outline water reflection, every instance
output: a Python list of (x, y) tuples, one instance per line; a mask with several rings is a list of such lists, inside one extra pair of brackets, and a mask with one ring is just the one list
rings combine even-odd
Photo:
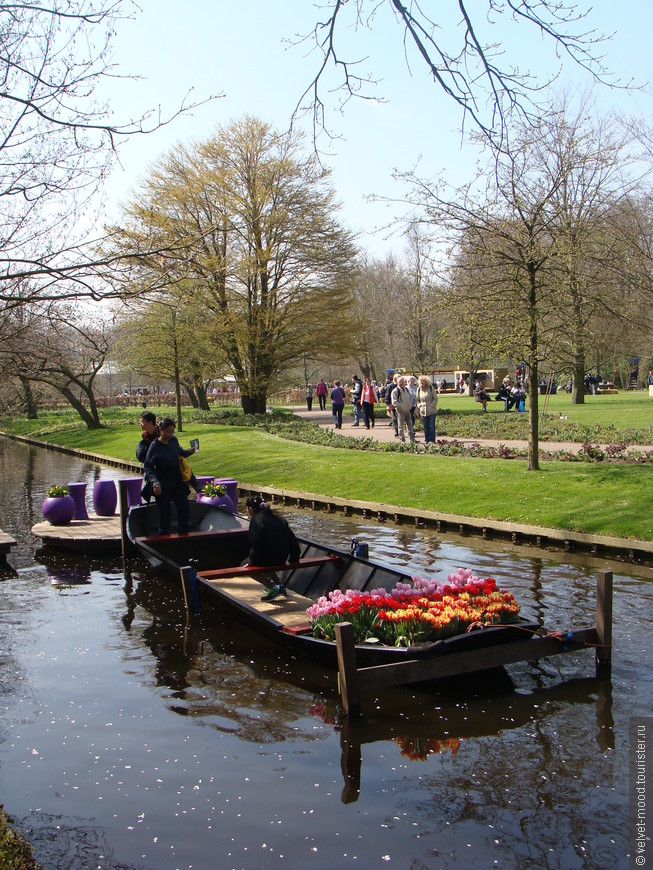
[[(390, 687), (378, 696), (364, 697), (363, 708), (374, 712), (359, 720), (346, 718), (339, 707), (335, 674), (313, 663), (296, 660), (243, 625), (235, 626), (230, 618), (207, 606), (200, 617), (186, 613), (180, 590), (152, 575), (148, 565), (124, 568), (125, 610), (120, 618), (133, 643), (145, 645), (155, 660), (154, 678), (157, 686), (169, 689), (167, 709), (224, 733), (238, 733), (239, 739), (258, 744), (275, 743), (295, 736), (296, 722), (309, 714), (339, 732), (343, 781), (342, 802), (356, 802), (361, 788), (362, 747), (368, 743), (393, 742), (402, 756), (412, 761), (427, 761), (431, 755), (445, 751), (456, 755), (461, 742), (480, 737), (503, 737), (506, 733), (530, 725), (545, 758), (547, 738), (541, 731), (541, 721), (558, 713), (562, 705), (593, 710), (596, 744), (601, 753), (616, 746), (612, 713), (612, 684), (609, 669), (601, 669), (594, 675), (551, 682), (551, 666), (537, 664), (530, 667), (532, 685), (524, 692), (504, 669), (444, 681), (407, 690)], [(533, 568), (529, 586), (535, 613), (544, 620), (547, 610), (541, 577), (544, 563), (540, 560)], [(593, 655), (576, 655), (576, 672), (594, 672)], [(584, 602), (594, 587), (579, 585), (577, 601)], [(301, 694), (292, 693), (291, 686), (302, 690)], [(309, 700), (304, 692), (315, 692)]]
[(605, 670), (594, 677), (574, 679), (524, 695), (517, 692), (506, 674), (494, 674), (489, 677), (487, 697), (474, 697), (474, 678), (468, 678), (441, 690), (436, 714), (426, 720), (418, 713), (427, 699), (425, 694), (414, 695), (410, 706), (406, 707), (405, 692), (395, 699), (396, 707), (393, 713), (389, 698), (385, 698), (382, 717), (359, 719), (339, 718), (337, 708), (327, 705), (314, 705), (311, 713), (337, 725), (341, 738), (341, 765), (344, 783), (341, 799), (346, 803), (358, 800), (361, 784), (362, 747), (372, 742), (394, 740), (403, 756), (411, 761), (426, 761), (430, 756), (444, 752), (456, 756), (463, 742), (475, 737), (501, 737), (508, 731), (530, 725), (542, 748), (542, 758), (546, 757), (546, 738), (540, 726), (542, 720), (556, 711), (560, 703), (594, 708), (597, 729), (596, 741), (601, 752), (615, 747), (612, 712), (612, 685), (609, 673)]
[[(595, 671), (592, 653), (586, 651), (437, 684), (388, 689), (363, 698), (363, 720), (348, 720), (340, 715), (335, 673), (304, 660), (297, 660), (210, 606), (196, 619), (185, 614), (180, 588), (155, 576), (147, 565), (115, 559), (79, 559), (37, 550), (28, 526), (39, 519), (44, 489), (55, 480), (90, 479), (99, 472), (88, 464), (20, 447), (12, 453), (0, 442), (0, 489), (7, 531), (19, 541), (11, 557), (19, 575), (0, 583), (0, 759), (5, 807), (29, 833), (43, 867), (155, 868), (288, 865), (318, 868), (350, 864), (469, 868), (533, 866), (547, 868), (626, 867), (628, 716), (644, 709), (653, 692), (651, 570), (615, 571), (613, 676)], [(525, 616), (555, 630), (594, 623), (596, 564), (586, 558), (562, 561), (509, 545), (459, 539), (427, 530), (290, 510), (284, 511), (301, 534), (346, 547), (353, 536), (370, 544), (370, 557), (408, 566), (413, 573), (441, 578), (463, 566), (494, 577), (520, 600)]]

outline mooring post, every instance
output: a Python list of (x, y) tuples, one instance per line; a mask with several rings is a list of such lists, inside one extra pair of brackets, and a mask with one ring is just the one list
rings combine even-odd
[(197, 575), (194, 569), (190, 566), (180, 567), (181, 583), (185, 606), (188, 613), (192, 612), (196, 614), (201, 613), (201, 603), (199, 593), (199, 585)]
[(596, 629), (598, 637), (598, 644), (596, 650), (596, 664), (603, 664), (611, 662), (613, 606), (613, 573), (609, 571), (598, 571), (597, 576), (597, 596)]
[(133, 555), (137, 552), (135, 547), (129, 538), (127, 532), (127, 518), (129, 510), (128, 489), (128, 483), (126, 479), (119, 479), (118, 483), (119, 493), (121, 538), (122, 554), (123, 558), (127, 558)]
[(361, 712), (360, 707), (360, 698), (359, 685), (356, 666), (356, 659), (353, 624), (346, 622), (336, 624), (335, 629), (338, 665), (338, 680), (341, 699), (345, 712), (349, 716), (359, 716)]

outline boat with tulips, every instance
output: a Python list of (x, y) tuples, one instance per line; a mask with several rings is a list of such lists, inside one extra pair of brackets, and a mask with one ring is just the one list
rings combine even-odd
[[(229, 609), (259, 632), (292, 649), (295, 653), (336, 665), (336, 626), (344, 621), (353, 625), (357, 663), (363, 666), (443, 656), (507, 643), (533, 636), (539, 626), (520, 617), (519, 605), (510, 592), (499, 588), (494, 578), (477, 578), (471, 569), (462, 569), (443, 580), (419, 577), (368, 558), (355, 540), (348, 551), (299, 537), (300, 557), (296, 562), (273, 566), (242, 566), (249, 549), (247, 519), (211, 504), (191, 504), (190, 530), (187, 535), (157, 535), (158, 516), (155, 504), (132, 507), (127, 520), (127, 532), (134, 546), (157, 570), (180, 579), (189, 611), (198, 611), (205, 601)], [(273, 600), (262, 600), (262, 594), (271, 583), (282, 584), (286, 592)]]

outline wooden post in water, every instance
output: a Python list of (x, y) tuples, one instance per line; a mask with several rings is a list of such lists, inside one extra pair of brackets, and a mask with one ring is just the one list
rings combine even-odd
[(194, 570), (191, 566), (180, 567), (180, 575), (185, 606), (188, 613), (192, 612), (196, 614), (201, 613), (201, 602), (200, 600), (198, 578)]
[(338, 666), (338, 681), (341, 699), (345, 712), (348, 716), (357, 716), (361, 715), (359, 684), (356, 665), (356, 658), (353, 627), (351, 623), (343, 622), (336, 625), (335, 630)]
[(127, 535), (127, 519), (129, 508), (128, 504), (127, 481), (124, 479), (119, 479), (118, 484), (119, 492), (120, 514), (121, 541), (123, 558), (127, 558), (136, 554), (137, 550)]
[(596, 650), (596, 664), (605, 664), (611, 662), (612, 642), (613, 596), (613, 573), (609, 571), (598, 571), (597, 576), (597, 595), (596, 628), (598, 643)]

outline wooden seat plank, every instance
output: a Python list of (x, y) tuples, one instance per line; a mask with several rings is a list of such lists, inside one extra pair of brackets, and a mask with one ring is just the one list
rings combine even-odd
[(163, 535), (137, 536), (136, 541), (148, 544), (154, 544), (163, 541), (183, 539), (197, 539), (226, 536), (240, 535), (244, 535), (248, 534), (248, 528), (235, 526), (228, 528), (190, 531), (182, 535), (175, 533)]
[(330, 554), (326, 556), (301, 559), (295, 562), (290, 562), (282, 564), (266, 566), (258, 566), (252, 565), (230, 567), (197, 572), (199, 577), (208, 580), (215, 580), (233, 576), (262, 574), (293, 570), (308, 567), (316, 567), (325, 564), (340, 561), (341, 557), (334, 554)]
[(288, 590), (285, 596), (281, 596), (271, 601), (262, 601), (261, 597), (266, 587), (248, 573), (212, 579), (205, 578), (205, 574), (215, 572), (200, 572), (198, 575), (202, 581), (220, 593), (249, 608), (277, 622), (280, 627), (292, 627), (304, 629), (309, 628), (306, 609), (316, 603), (311, 599)]

